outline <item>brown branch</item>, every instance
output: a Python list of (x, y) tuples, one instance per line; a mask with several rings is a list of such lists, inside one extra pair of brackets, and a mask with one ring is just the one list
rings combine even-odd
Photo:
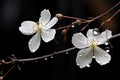
[(68, 16), (64, 16), (64, 15), (61, 17), (71, 19), (80, 20), (84, 22), (87, 22), (87, 20), (85, 19), (74, 17)]
[(100, 24), (102, 25), (98, 28), (100, 28), (109, 23), (120, 11), (120, 8), (119, 10), (115, 12), (112, 16), (105, 21)]
[(120, 0), (118, 3), (108, 10), (100, 15), (92, 19), (94, 20), (98, 19), (106, 15), (119, 5), (120, 5)]
[[(119, 5), (120, 5), (120, 2), (119, 2), (111, 8), (105, 12), (93, 18), (88, 19), (76, 18), (78, 17), (65, 16), (60, 14), (56, 16), (57, 18), (57, 16), (61, 18), (75, 19), (73, 20), (76, 20), (69, 25), (57, 28), (56, 30), (66, 29), (68, 31), (72, 26), (73, 25), (77, 25), (86, 24), (81, 30), (81, 31), (87, 28), (91, 22), (92, 22), (108, 14), (109, 13), (115, 8)], [(51, 57), (55, 55), (60, 54), (71, 51), (76, 49), (76, 47), (71, 47), (73, 48), (70, 48), (56, 52), (46, 55), (38, 57), (33, 58), (19, 59), (18, 59), (13, 55), (10, 61), (0, 60), (0, 65), (5, 65), (3, 64), (7, 65), (5, 64), (10, 64), (14, 63), (12, 67), (1, 77), (0, 78), (2, 80), (3, 80), (4, 77), (15, 67), (17, 62), (25, 62), (34, 61), (46, 58)], [(114, 13), (111, 17), (104, 22), (103, 21), (102, 25), (111, 21), (111, 19), (114, 19), (112, 18), (120, 12), (120, 9)], [(119, 33), (115, 35), (110, 38), (110, 39), (114, 39), (115, 38), (120, 37), (120, 33)]]
[[(87, 28), (88, 25), (88, 27), (90, 23), (106, 15), (111, 12), (113, 9), (116, 8), (118, 5), (120, 5), (120, 2), (119, 2), (111, 8), (103, 13), (93, 18), (90, 18), (90, 19), (82, 19), (83, 18), (71, 17), (71, 16), (65, 16), (61, 14), (61, 16), (60, 16), (61, 18), (75, 19), (75, 20), (80, 20), (79, 24), (83, 24), (83, 23), (87, 25), (85, 26), (81, 29), (81, 31)], [(117, 11), (115, 14), (113, 14), (114, 15), (109, 18), (111, 20), (120, 10)], [(59, 27), (57, 30), (63, 29), (66, 28), (66, 26), (63, 27)], [(74, 23), (74, 22), (73, 22)], [(74, 24), (73, 24), (74, 25)]]
[(53, 56), (59, 54), (63, 53), (74, 50), (75, 49), (77, 48), (73, 47), (71, 48), (70, 48), (56, 52), (52, 53), (51, 54), (38, 57), (34, 58), (21, 59), (13, 59), (10, 61), (5, 62), (7, 61), (5, 61), (1, 63), (1, 65), (4, 64), (9, 64), (17, 62), (22, 62), (33, 61), (42, 59)]
[[(16, 66), (16, 62), (25, 62), (34, 61), (46, 58), (51, 57), (55, 55), (67, 52), (71, 51), (76, 49), (76, 47), (71, 47), (73, 48), (70, 48), (56, 52), (46, 55), (34, 58), (20, 59), (16, 59), (16, 57), (14, 55), (12, 59), (11, 57), (11, 61), (4, 62), (6, 61), (2, 60), (1, 60), (0, 64), (2, 65), (5, 64), (9, 64), (14, 63), (14, 65), (0, 78), (2, 79), (10, 72), (11, 72), (12, 69)], [(114, 39), (115, 38), (120, 37), (120, 33), (118, 34), (117, 34), (111, 37), (110, 39)]]
[[(117, 3), (117, 4), (105, 12), (98, 16), (94, 18), (86, 20), (86, 19), (79, 18), (67, 16), (61, 15), (61, 17), (66, 18), (73, 19), (77, 20), (73, 22), (69, 25), (63, 27), (59, 27), (58, 29), (55, 30), (65, 29), (66, 27), (66, 29), (71, 27), (73, 25), (80, 25), (82, 23), (87, 23), (86, 26), (85, 26), (81, 29), (84, 30), (91, 22), (104, 16), (110, 12), (116, 7), (120, 4), (120, 2)], [(73, 47), (71, 48), (69, 48), (61, 51), (55, 52), (51, 54), (38, 57), (34, 58), (20, 59), (13, 58), (9, 61), (0, 60), (2, 61), (0, 61), (0, 65), (5, 64), (9, 64), (17, 62), (23, 62), (32, 61), (45, 58), (58, 54), (64, 53), (75, 49), (77, 48)], [(115, 35), (111, 38), (109, 39), (112, 39), (120, 36), (120, 33)], [(118, 10), (114, 15), (109, 18), (112, 19), (120, 10)]]
[(117, 15), (120, 11), (120, 9), (114, 13), (109, 19), (110, 20)]
[[(108, 10), (100, 15), (96, 16), (98, 17), (92, 18), (90, 18), (92, 19), (88, 21), (87, 25), (82, 28), (81, 31), (85, 29), (85, 27), (86, 29), (88, 25), (92, 22), (108, 14), (109, 13), (115, 8), (119, 5), (120, 5), (120, 2), (118, 2), (118, 3)], [(114, 14), (112, 14), (114, 15), (110, 17), (107, 21), (108, 23), (120, 10), (119, 10)], [(105, 23), (107, 22), (102, 22)], [(102, 23), (102, 25), (103, 25), (103, 24)]]
[(75, 49), (77, 48), (73, 47), (71, 48), (70, 48), (60, 51), (52, 53), (53, 54), (46, 55), (39, 57), (34, 58), (22, 59), (16, 59), (16, 61), (20, 62), (24, 62), (31, 61), (38, 60), (49, 57), (54, 56), (54, 55), (63, 53), (74, 50)]
[[(76, 49), (76, 47), (71, 47), (73, 48), (70, 48), (56, 52), (46, 55), (34, 58), (20, 59), (12, 59), (11, 61), (5, 62), (6, 61), (2, 62), (1, 61), (1, 65), (5, 64), (9, 64), (17, 62), (25, 62), (38, 60), (46, 58), (59, 54), (71, 51)], [(120, 33), (117, 34), (112, 36), (110, 39), (114, 39), (115, 38), (120, 37)]]
[[(56, 52), (52, 53), (48, 55), (46, 55), (39, 57), (34, 58), (22, 59), (16, 59), (16, 61), (20, 62), (24, 62), (31, 61), (38, 60), (49, 57), (59, 54), (71, 51), (76, 49), (77, 48), (74, 47), (70, 48)], [(118, 34), (117, 34), (111, 37), (110, 39), (114, 39), (115, 38), (120, 37), (120, 33)]]
[(115, 35), (110, 38), (110, 39), (114, 39), (115, 38), (120, 37), (120, 33), (119, 33)]

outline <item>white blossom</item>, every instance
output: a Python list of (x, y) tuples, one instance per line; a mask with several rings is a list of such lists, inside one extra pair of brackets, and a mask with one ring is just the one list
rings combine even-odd
[(34, 53), (39, 47), (41, 42), (41, 36), (44, 42), (48, 42), (54, 39), (56, 32), (56, 30), (55, 29), (51, 29), (51, 27), (52, 27), (57, 23), (58, 19), (57, 17), (53, 17), (50, 21), (51, 16), (50, 11), (45, 9), (42, 11), (41, 10), (41, 14), (39, 19), (39, 23), (38, 23), (31, 21), (26, 21), (22, 22), (20, 28), (19, 26), (19, 30), (22, 34), (27, 35), (31, 35), (36, 34), (29, 40), (28, 44), (30, 51)]
[(104, 65), (110, 62), (111, 58), (111, 57), (106, 51), (99, 47), (97, 46), (103, 44), (108, 40), (108, 39), (112, 37), (112, 32), (110, 30), (106, 30), (100, 34), (98, 35), (94, 35), (93, 33), (93, 29), (89, 29), (87, 33), (87, 37), (84, 36), (81, 32), (79, 33), (75, 33), (72, 38), (72, 42), (75, 47), (79, 49), (81, 49), (78, 53), (76, 59), (76, 64), (81, 68), (87, 67), (87, 65), (88, 65), (92, 62), (92, 58), (95, 58), (96, 62), (100, 64), (100, 65)]

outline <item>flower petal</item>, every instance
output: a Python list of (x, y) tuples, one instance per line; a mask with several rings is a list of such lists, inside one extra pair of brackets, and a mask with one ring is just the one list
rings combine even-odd
[(49, 21), (51, 17), (50, 11), (45, 9), (42, 11), (41, 12), (41, 16), (39, 20), (39, 24), (42, 24), (43, 26), (47, 24)]
[(41, 34), (42, 38), (45, 42), (48, 42), (54, 39), (56, 32), (56, 30), (54, 29), (51, 29), (47, 30), (42, 30)]
[(110, 30), (106, 30), (100, 34), (97, 40), (98, 41), (98, 45), (103, 44), (109, 39), (112, 37), (112, 32)]
[(87, 32), (87, 37), (89, 40), (93, 40), (93, 38), (96, 42), (96, 40), (98, 36), (99, 35), (94, 35), (93, 30), (94, 29), (89, 29)]
[(31, 21), (25, 21), (23, 22), (22, 23), (20, 28), (19, 26), (19, 30), (22, 34), (27, 35), (31, 35), (35, 33), (37, 28), (37, 24), (35, 22)]
[(28, 43), (30, 51), (33, 53), (39, 48), (41, 41), (40, 32), (37, 32), (29, 41), (29, 43)]
[(58, 19), (57, 17), (53, 17), (47, 25), (46, 25), (42, 27), (46, 30), (49, 29), (55, 25), (57, 23)]
[(93, 52), (92, 48), (90, 46), (89, 48), (83, 49), (78, 52), (76, 60), (77, 65), (81, 68), (83, 68), (90, 64), (92, 62)]
[(111, 58), (111, 57), (107, 52), (100, 48), (96, 46), (94, 50), (94, 53), (95, 59), (100, 65), (104, 65), (110, 62)]
[(81, 33), (77, 33), (73, 35), (72, 38), (72, 44), (76, 47), (80, 49), (82, 48), (89, 47), (91, 45), (88, 43), (88, 39)]

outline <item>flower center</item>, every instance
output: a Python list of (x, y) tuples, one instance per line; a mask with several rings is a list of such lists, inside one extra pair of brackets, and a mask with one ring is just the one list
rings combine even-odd
[(90, 45), (93, 49), (96, 45), (94, 38), (92, 41), (91, 39), (91, 45)]
[(40, 25), (38, 25), (38, 31), (41, 31), (42, 30), (42, 26)]

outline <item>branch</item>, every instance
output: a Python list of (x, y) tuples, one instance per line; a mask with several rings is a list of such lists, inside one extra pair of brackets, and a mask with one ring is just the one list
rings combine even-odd
[(71, 51), (77, 48), (73, 47), (71, 48), (70, 48), (56, 52), (52, 53), (51, 54), (38, 57), (34, 58), (21, 59), (11, 59), (11, 61), (7, 61), (7, 62), (3, 60), (1, 60), (0, 65), (7, 64), (9, 64), (17, 62), (25, 62), (38, 60), (42, 59), (53, 56), (59, 54)]
[[(71, 47), (73, 48), (70, 48), (56, 52), (46, 55), (34, 58), (20, 59), (12, 58), (11, 61), (7, 61), (7, 62), (3, 60), (1, 60), (0, 65), (7, 64), (9, 64), (17, 62), (25, 62), (38, 60), (46, 58), (59, 54), (71, 51), (76, 49), (76, 47)], [(120, 33), (117, 34), (112, 36), (110, 39), (114, 39), (115, 38), (120, 37)]]
[[(109, 13), (119, 5), (120, 5), (120, 0), (118, 3), (108, 10), (101, 14), (93, 18), (85, 19), (75, 17), (67, 16), (60, 14), (56, 14), (56, 17), (60, 18), (58, 19), (66, 18), (76, 20), (70, 24), (69, 25), (57, 28), (56, 30), (66, 29), (66, 33), (65, 31), (66, 34), (70, 28), (74, 25), (75, 27), (77, 25), (78, 26), (82, 24), (86, 24), (84, 25), (86, 26), (82, 27), (81, 31), (85, 29), (90, 25), (88, 24), (92, 24), (90, 23), (108, 14)], [(13, 65), (1, 78), (0, 76), (0, 80), (3, 80), (4, 77), (16, 66), (17, 62), (25, 62), (34, 61), (46, 58), (51, 57), (55, 55), (64, 53), (77, 49), (76, 47), (71, 47), (73, 48), (70, 48), (56, 52), (46, 55), (45, 55), (38, 57), (32, 58), (18, 59), (13, 55), (12, 58), (11, 57), (9, 61), (1, 60), (0, 61), (0, 65), (2, 65), (13, 64)], [(112, 18), (116, 16), (114, 15), (116, 15), (120, 12), (120, 8), (119, 10), (115, 12), (112, 16), (101, 24), (101, 26), (111, 21), (111, 19), (114, 19)], [(120, 37), (120, 33), (117, 34), (112, 36), (110, 39), (114, 39), (115, 38)]]
[[(56, 17), (60, 18), (58, 19), (66, 18), (70, 19), (79, 20), (79, 22), (76, 22), (76, 21), (70, 24), (74, 25), (78, 24), (77, 25), (83, 24), (87, 24), (81, 29), (81, 31), (87, 28), (87, 25), (88, 27), (90, 23), (108, 14), (109, 13), (119, 5), (120, 5), (120, 2), (118, 2), (118, 3), (108, 10), (101, 14), (93, 18), (88, 19), (84, 19), (75, 17), (67, 16), (60, 14), (56, 14)], [(63, 26), (65, 27), (60, 27), (57, 29), (55, 30), (58, 30), (67, 28), (67, 26)], [(113, 15), (110, 19), (109, 17), (110, 21), (120, 10), (119, 10), (114, 14)], [(72, 26), (71, 25), (71, 27), (72, 27)]]
[(102, 25), (98, 28), (100, 28), (105, 25), (109, 23), (120, 11), (120, 9), (118, 10), (109, 18), (105, 21), (100, 24)]
[(73, 47), (71, 48), (70, 48), (60, 51), (52, 53), (48, 55), (46, 55), (39, 57), (34, 58), (22, 59), (16, 59), (16, 61), (20, 62), (24, 62), (31, 61), (38, 60), (49, 57), (54, 56), (54, 55), (63, 53), (74, 50), (75, 49), (77, 48)]
[(115, 35), (110, 38), (110, 39), (114, 39), (115, 38), (120, 37), (120, 33), (119, 33)]
[(111, 8), (105, 12), (98, 16), (93, 19), (94, 20), (98, 19), (104, 16), (110, 12), (119, 5), (120, 5), (120, 0), (118, 3)]

